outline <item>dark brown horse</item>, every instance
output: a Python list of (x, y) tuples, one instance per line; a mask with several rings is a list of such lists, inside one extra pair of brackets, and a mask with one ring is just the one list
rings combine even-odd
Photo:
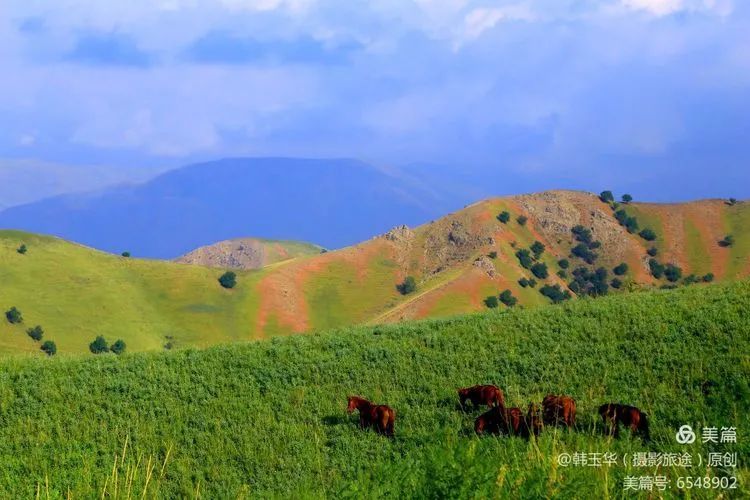
[(562, 395), (555, 395), (549, 394), (542, 400), (543, 418), (544, 425), (554, 425), (561, 423), (571, 428), (575, 425), (576, 407), (576, 403), (574, 399), (568, 396)]
[(524, 425), (521, 433), (527, 438), (531, 435), (538, 436), (543, 428), (543, 421), (541, 409), (539, 407), (536, 403), (529, 403), (527, 414), (524, 420)]
[(489, 407), (504, 407), (504, 395), (502, 390), (493, 385), (476, 385), (471, 387), (458, 390), (459, 400), (462, 407), (464, 407), (467, 399), (471, 401), (474, 406), (486, 405)]
[(475, 419), (475, 432), (480, 435), (486, 432), (492, 434), (520, 435), (522, 431), (523, 421), (523, 414), (519, 408), (505, 408), (502, 406), (495, 406)]
[(602, 418), (607, 429), (608, 434), (618, 436), (620, 423), (629, 428), (633, 434), (639, 433), (647, 442), (650, 438), (649, 425), (647, 415), (638, 408), (632, 406), (614, 403), (609, 403), (600, 406), (598, 411)]
[(359, 410), (360, 422), (360, 428), (374, 427), (378, 433), (391, 437), (394, 437), (395, 411), (387, 405), (376, 405), (363, 398), (356, 396), (349, 396), (348, 401), (347, 412), (351, 414), (355, 409)]

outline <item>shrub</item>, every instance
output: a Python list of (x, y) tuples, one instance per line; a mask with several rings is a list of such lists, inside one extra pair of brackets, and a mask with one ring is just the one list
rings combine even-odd
[(607, 294), (609, 286), (607, 282), (607, 270), (603, 268), (599, 268), (593, 272), (584, 267), (579, 267), (573, 271), (574, 280), (569, 286), (572, 291), (579, 295), (599, 296)]
[(570, 293), (567, 290), (563, 291), (558, 284), (553, 285), (546, 285), (540, 288), (540, 293), (545, 296), (549, 298), (552, 302), (556, 304), (570, 299), (571, 297)]
[(93, 342), (89, 344), (89, 348), (92, 353), (97, 354), (105, 353), (109, 351), (109, 347), (104, 337), (102, 336), (97, 336)]
[(131, 253), (128, 251), (123, 251), (121, 254), (121, 256), (127, 258), (131, 257)]
[(502, 211), (497, 217), (497, 219), (501, 222), (505, 224), (510, 221), (510, 213), (506, 211)]
[(530, 250), (533, 252), (535, 259), (539, 259), (545, 250), (545, 245), (538, 241), (536, 241), (530, 246)]
[(599, 197), (602, 202), (606, 203), (610, 203), (614, 202), (614, 196), (612, 192), (608, 190), (601, 192)]
[(492, 251), (488, 253), (488, 257), (492, 259), (496, 259), (498, 254), (497, 253), (496, 251)]
[(558, 261), (558, 264), (561, 269), (568, 269), (570, 264), (568, 260), (566, 259), (562, 259)]
[(731, 247), (734, 243), (734, 237), (731, 235), (726, 235), (723, 239), (719, 241), (719, 245), (722, 247)]
[(664, 274), (667, 279), (671, 282), (677, 282), (682, 276), (682, 272), (681, 268), (673, 264), (668, 264), (664, 269)]
[(621, 210), (617, 210), (614, 214), (615, 219), (622, 225), (626, 225), (625, 224), (628, 218), (627, 212), (623, 209), (619, 209)]
[(649, 228), (644, 228), (644, 229), (640, 231), (639, 236), (645, 240), (648, 241), (654, 241), (657, 237), (656, 233), (651, 229)]
[(567, 279), (568, 276), (566, 271), (561, 269), (562, 270), (557, 271), (556, 275), (562, 279)]
[(43, 352), (45, 352), (48, 356), (52, 356), (56, 354), (57, 350), (55, 342), (50, 340), (46, 340), (40, 347)]
[(591, 250), (597, 249), (601, 247), (601, 242), (597, 240), (595, 241), (593, 241), (588, 244), (588, 248)]
[(125, 352), (126, 346), (125, 342), (121, 339), (119, 339), (113, 343), (110, 349), (110, 351), (117, 355), (119, 355)]
[(518, 280), (518, 284), (523, 288), (525, 288), (529, 286), (529, 281), (527, 278), (523, 277)]
[(397, 286), (397, 290), (403, 295), (407, 295), (416, 291), (417, 287), (415, 278), (412, 276), (407, 276), (403, 282)]
[(691, 274), (689, 275), (683, 279), (683, 284), (687, 285), (691, 285), (699, 282), (700, 280), (695, 274)]
[(536, 287), (537, 283), (538, 282), (534, 279), (532, 278), (528, 280), (529, 286), (529, 287), (534, 288)]
[(515, 306), (517, 302), (517, 298), (513, 296), (511, 291), (509, 289), (505, 289), (499, 296), (500, 301), (507, 306), (511, 307)]
[(634, 234), (638, 231), (639, 228), (637, 220), (635, 217), (628, 217), (626, 220), (625, 224), (624, 224), (626, 229), (629, 233)]
[(616, 289), (620, 289), (622, 287), (623, 283), (620, 279), (617, 278), (613, 278), (610, 284), (612, 288)]
[(614, 275), (621, 276), (627, 273), (629, 266), (625, 263), (624, 262), (613, 268)]
[(712, 273), (707, 273), (702, 277), (702, 281), (706, 283), (712, 282), (714, 279), (714, 274)]
[(592, 234), (590, 230), (581, 225), (575, 225), (571, 230), (575, 238), (578, 242), (583, 243), (587, 245), (591, 243), (593, 239)]
[(38, 324), (37, 326), (27, 329), (26, 333), (34, 340), (36, 341), (40, 341), (43, 337), (44, 332), (42, 327)]
[(545, 263), (538, 262), (533, 264), (530, 269), (536, 278), (541, 279), (546, 279), (548, 276), (548, 269)]
[(652, 257), (654, 257), (658, 254), (658, 250), (656, 247), (652, 247), (647, 250), (647, 254)]
[(498, 298), (494, 295), (492, 295), (487, 297), (484, 301), (485, 305), (489, 308), (493, 309), (498, 307), (499, 306), (499, 302)]
[(232, 271), (227, 271), (219, 277), (218, 281), (223, 288), (228, 289), (234, 288), (236, 285), (236, 274)]
[(583, 243), (580, 243), (571, 249), (571, 254), (583, 260), (588, 264), (593, 264), (599, 256), (596, 253), (592, 252), (587, 245)]
[(664, 274), (665, 269), (663, 265), (659, 263), (656, 259), (653, 258), (648, 260), (650, 271), (653, 277), (657, 279), (661, 279)]
[(729, 198), (727, 204), (731, 206), (736, 205), (738, 201), (736, 198)]
[(22, 323), (23, 321), (22, 313), (13, 305), (5, 314), (6, 318), (9, 323), (14, 324)]
[(517, 251), (515, 255), (518, 259), (521, 266), (527, 269), (530, 269), (533, 263), (533, 260), (530, 253), (528, 249), (522, 249)]
[(18, 246), (17, 252), (22, 255), (27, 253), (27, 247), (25, 244), (21, 244), (19, 248)]
[(522, 226), (525, 226), (527, 222), (528, 218), (525, 216), (521, 215), (516, 219), (518, 224)]
[(623, 194), (621, 198), (622, 202), (626, 204), (631, 202), (633, 199), (631, 195), (629, 194)]

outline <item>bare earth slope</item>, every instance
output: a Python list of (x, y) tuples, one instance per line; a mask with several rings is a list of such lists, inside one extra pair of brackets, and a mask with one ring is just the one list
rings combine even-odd
[(269, 240), (256, 238), (240, 238), (223, 241), (198, 248), (176, 259), (176, 262), (210, 267), (236, 269), (257, 269), (271, 264), (298, 257), (316, 255), (322, 252), (323, 248), (316, 245), (301, 242)]

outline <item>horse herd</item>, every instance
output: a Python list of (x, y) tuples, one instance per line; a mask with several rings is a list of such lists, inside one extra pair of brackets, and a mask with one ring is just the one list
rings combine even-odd
[[(475, 419), (474, 431), (479, 435), (484, 433), (512, 435), (525, 437), (538, 436), (544, 426), (561, 425), (572, 429), (575, 425), (576, 413), (576, 401), (570, 396), (549, 394), (541, 401), (541, 406), (530, 402), (526, 414), (518, 407), (506, 408), (503, 390), (493, 385), (478, 385), (457, 390), (461, 408), (465, 408), (468, 400), (477, 408), (486, 405), (490, 409)], [(648, 419), (646, 414), (636, 407), (615, 403), (607, 403), (600, 406), (598, 412), (604, 422), (607, 434), (618, 436), (620, 423), (629, 428), (633, 434), (640, 434), (644, 440), (650, 440)], [(365, 428), (373, 427), (377, 432), (389, 437), (394, 437), (395, 411), (387, 405), (377, 405), (357, 396), (349, 396), (347, 410), (350, 414), (355, 410), (359, 411), (360, 427)]]

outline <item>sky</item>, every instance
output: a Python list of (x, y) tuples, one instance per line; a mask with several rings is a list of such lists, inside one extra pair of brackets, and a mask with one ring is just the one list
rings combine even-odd
[[(750, 197), (750, 2), (735, 0), (521, 0), (498, 1), (448, 0), (110, 0), (1, 0), (0, 5), (0, 165), (34, 162), (66, 166), (95, 165), (128, 172), (144, 168), (169, 168), (197, 161), (237, 156), (352, 157), (382, 165), (437, 164), (454, 171), (491, 169), (505, 180), (498, 193), (554, 187), (591, 189), (610, 187), (661, 201), (717, 196)], [(33, 192), (34, 183), (22, 182), (15, 189)], [(81, 175), (81, 169), (71, 168), (69, 176)]]

